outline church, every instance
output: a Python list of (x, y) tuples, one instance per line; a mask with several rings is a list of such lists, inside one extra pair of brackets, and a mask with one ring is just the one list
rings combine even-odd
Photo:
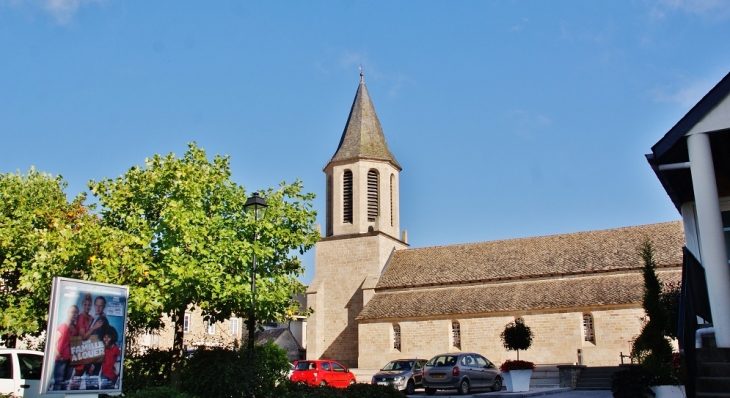
[(645, 319), (641, 304), (643, 292), (642, 262), (637, 249), (646, 238), (653, 240), (658, 275), (663, 282), (678, 282), (681, 278), (682, 248), (686, 242), (681, 221), (597, 231), (422, 248), (409, 248), (406, 232), (400, 230), (399, 172), (403, 169), (390, 150), (362, 75), (338, 148), (323, 170), (326, 177), (326, 226), (321, 241), (315, 246), (315, 276), (307, 291), (307, 305), (315, 310), (308, 320), (306, 335), (308, 359), (335, 359), (352, 368), (378, 369), (390, 360), (410, 357), (427, 358), (443, 352), (476, 351), (498, 364), (517, 355), (504, 349), (500, 335), (506, 324), (519, 319), (532, 329), (534, 338), (531, 349), (520, 352), (520, 358), (540, 364), (617, 365), (631, 350), (631, 342), (639, 333)]

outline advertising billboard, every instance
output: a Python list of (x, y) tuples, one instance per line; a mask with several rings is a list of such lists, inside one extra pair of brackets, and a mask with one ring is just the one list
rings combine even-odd
[(88, 394), (88, 391), (103, 393), (121, 392), (123, 374), (122, 367), (125, 345), (124, 341), (127, 311), (128, 287), (56, 277), (53, 281), (53, 286), (49, 311), (49, 318), (41, 387), (41, 394), (70, 394), (76, 392)]

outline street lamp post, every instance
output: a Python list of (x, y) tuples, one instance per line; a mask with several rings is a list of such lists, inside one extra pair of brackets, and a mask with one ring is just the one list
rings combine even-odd
[(254, 251), (252, 259), (251, 280), (251, 310), (249, 318), (248, 331), (248, 348), (250, 358), (253, 358), (254, 343), (256, 290), (255, 284), (256, 280), (256, 260), (255, 247), (258, 237), (258, 228), (257, 224), (259, 219), (264, 217), (266, 210), (267, 204), (264, 198), (260, 197), (258, 192), (254, 192), (252, 196), (248, 198), (244, 206), (244, 210), (247, 214), (253, 212), (255, 224), (254, 229)]

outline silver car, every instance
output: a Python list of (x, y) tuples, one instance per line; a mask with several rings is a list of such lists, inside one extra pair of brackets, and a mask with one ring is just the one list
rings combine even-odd
[(483, 356), (476, 353), (448, 353), (437, 355), (429, 360), (424, 367), (422, 384), (427, 395), (433, 395), (437, 390), (450, 389), (456, 389), (459, 394), (468, 394), (472, 388), (489, 388), (493, 391), (498, 391), (502, 389), (502, 378), (498, 367)]
[(371, 383), (379, 385), (389, 385), (408, 394), (413, 394), (415, 389), (421, 386), (422, 374), (422, 369), (427, 360), (424, 359), (398, 359), (388, 363), (376, 374), (372, 378)]

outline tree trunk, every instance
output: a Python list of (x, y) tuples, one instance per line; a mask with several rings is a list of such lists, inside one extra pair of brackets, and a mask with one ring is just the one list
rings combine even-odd
[(17, 335), (13, 334), (7, 334), (1, 337), (4, 344), (7, 348), (17, 348)]
[(184, 322), (185, 308), (176, 310), (173, 315), (174, 327), (173, 354), (173, 358), (171, 366), (171, 373), (170, 377), (171, 387), (178, 390), (181, 378), (181, 368), (184, 352), (183, 342), (184, 332)]
[(253, 359), (254, 348), (255, 332), (256, 327), (255, 320), (255, 316), (253, 312), (249, 315), (248, 324), (248, 337), (247, 346), (249, 357), (249, 359)]

